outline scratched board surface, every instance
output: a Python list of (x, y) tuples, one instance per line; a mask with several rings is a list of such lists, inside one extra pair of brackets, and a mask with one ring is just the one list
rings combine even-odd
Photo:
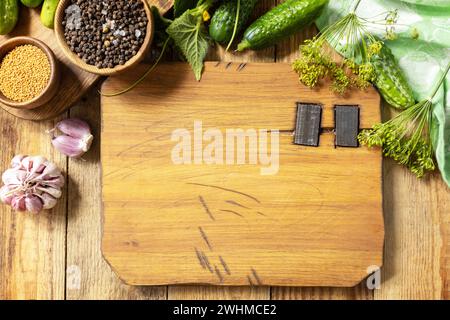
[[(205, 73), (201, 83), (195, 80), (188, 65), (180, 63), (161, 64), (152, 75), (129, 94), (102, 98), (102, 135), (101, 144), (103, 209), (103, 254), (122, 280), (135, 285), (193, 284), (236, 285), (325, 286), (353, 286), (367, 276), (369, 267), (381, 266), (384, 233), (382, 213), (381, 174), (381, 154), (375, 150), (335, 147), (334, 125), (334, 105), (358, 105), (360, 109), (360, 127), (367, 128), (380, 119), (380, 100), (376, 91), (354, 92), (346, 97), (338, 97), (325, 88), (311, 90), (302, 86), (288, 64), (219, 64), (211, 62), (206, 64)], [(293, 144), (298, 102), (323, 105), (319, 147), (302, 146)], [(251, 143), (252, 135), (240, 145), (236, 140), (235, 154), (227, 153), (227, 128), (256, 134), (258, 143)], [(103, 86), (104, 92), (114, 92), (132, 82), (136, 74), (107, 79)], [(279, 149), (279, 159), (273, 156)], [(146, 71), (143, 66), (137, 73)]]

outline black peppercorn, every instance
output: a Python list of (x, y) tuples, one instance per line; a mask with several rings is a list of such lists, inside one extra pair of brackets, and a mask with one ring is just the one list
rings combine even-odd
[(137, 54), (144, 42), (148, 20), (142, 0), (71, 0), (66, 10), (66, 14), (63, 22), (65, 39), (71, 51), (75, 52), (80, 58), (88, 64), (93, 65), (99, 68), (113, 68), (118, 65), (123, 65), (134, 56)]

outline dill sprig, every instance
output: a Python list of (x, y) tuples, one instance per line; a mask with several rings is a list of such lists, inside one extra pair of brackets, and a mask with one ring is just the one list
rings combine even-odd
[[(394, 26), (397, 21), (397, 11), (388, 12), (371, 19), (361, 18), (355, 13), (362, 0), (358, 0), (351, 12), (326, 28), (317, 36), (312, 39), (306, 40), (300, 47), (300, 56), (293, 64), (293, 68), (299, 75), (300, 81), (307, 86), (314, 87), (324, 78), (328, 76), (332, 79), (332, 90), (343, 95), (347, 89), (354, 87), (364, 89), (370, 85), (370, 82), (376, 80), (376, 74), (371, 62), (371, 57), (379, 53), (384, 44), (381, 40), (370, 33), (368, 29), (383, 25), (385, 28), (387, 37), (393, 37), (394, 31)], [(329, 44), (333, 49), (338, 49), (345, 58), (340, 62), (335, 62), (325, 44)], [(377, 17), (383, 17), (382, 21)]]
[(359, 134), (358, 138), (361, 144), (370, 147), (378, 147), (382, 148), (384, 156), (391, 158), (400, 164), (404, 165), (408, 168), (419, 178), (423, 177), (426, 172), (435, 170), (434, 153), (429, 130), (431, 122), (433, 106), (433, 99), (443, 83), (450, 68), (450, 62), (445, 71), (437, 83), (430, 97), (407, 109), (396, 116), (387, 122), (374, 125), (372, 129), (368, 130), (364, 130)]

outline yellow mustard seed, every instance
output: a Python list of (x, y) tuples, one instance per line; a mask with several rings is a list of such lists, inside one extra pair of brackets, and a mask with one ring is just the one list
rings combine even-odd
[(50, 63), (45, 53), (38, 47), (31, 45), (23, 45), (15, 48), (5, 56), (0, 65), (0, 90), (4, 96), (16, 102), (24, 102), (29, 101), (40, 95), (47, 85), (50, 79), (51, 73), (51, 68)]

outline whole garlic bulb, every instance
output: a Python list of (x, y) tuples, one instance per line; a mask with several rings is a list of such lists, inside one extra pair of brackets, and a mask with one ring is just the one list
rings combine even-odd
[(19, 155), (14, 157), (11, 163), (11, 168), (5, 171), (2, 176), (3, 185), (0, 189), (0, 200), (4, 203), (11, 206), (15, 211), (28, 211), (32, 213), (38, 213), (44, 210), (53, 208), (62, 194), (62, 188), (65, 182), (64, 176), (54, 163), (41, 156), (27, 156)]

